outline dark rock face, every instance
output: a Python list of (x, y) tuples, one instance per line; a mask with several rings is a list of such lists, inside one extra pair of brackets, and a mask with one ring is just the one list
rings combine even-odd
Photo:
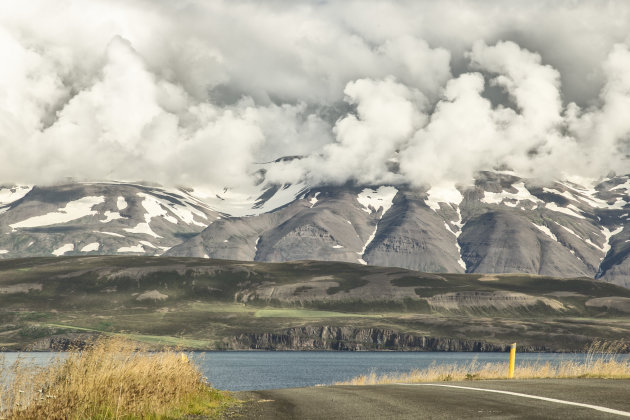
[[(382, 350), (401, 351), (437, 351), (460, 352), (503, 352), (509, 350), (509, 345), (498, 345), (481, 341), (419, 336), (382, 329), (321, 326), (292, 328), (276, 333), (257, 333), (243, 334), (224, 340), (221, 344), (224, 349), (237, 350), (251, 349), (262, 350), (327, 350), (350, 351)], [(521, 346), (518, 351), (525, 352), (544, 352), (553, 350), (544, 346)]]
[(469, 272), (484, 273), (530, 273), (544, 275), (560, 275), (564, 277), (576, 277), (585, 276), (592, 277), (593, 269), (570, 253), (569, 249), (547, 237), (536, 228), (526, 214), (516, 214), (503, 210), (486, 212), (469, 220), (460, 238), (460, 242), (462, 249), (462, 258), (466, 261)]
[(424, 199), (427, 195), (404, 191), (399, 193), (393, 203), (392, 207), (383, 217), (379, 225), (376, 236), (366, 250), (365, 261), (372, 265), (389, 266), (396, 266), (426, 272), (445, 272), (460, 273), (466, 269), (458, 263), (460, 256), (456, 245), (457, 239), (455, 235), (446, 228), (444, 218), (426, 205)]
[(60, 351), (79, 350), (84, 348), (98, 336), (97, 334), (67, 333), (69, 334), (57, 335), (39, 339), (28, 347), (28, 351)]

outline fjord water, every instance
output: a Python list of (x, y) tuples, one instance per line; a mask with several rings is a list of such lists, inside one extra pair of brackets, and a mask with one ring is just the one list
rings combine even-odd
[[(476, 359), (479, 363), (492, 362), (508, 362), (509, 353), (436, 352), (314, 352), (280, 351), (269, 352), (257, 351), (236, 351), (234, 352), (211, 352), (195, 353), (194, 358), (214, 387), (224, 390), (255, 390), (279, 388), (305, 387), (344, 381), (363, 374), (405, 373), (415, 369), (424, 369), (433, 364), (467, 364)], [(517, 364), (539, 361), (543, 362), (558, 363), (563, 360), (583, 361), (594, 355), (558, 353), (517, 353)], [(629, 357), (622, 355), (618, 357)]]
[[(396, 373), (404, 373), (416, 369), (424, 369), (433, 364), (467, 364), (475, 360), (480, 363), (491, 362), (507, 362), (509, 353), (435, 352), (310, 352), (288, 351), (231, 351), (229, 352), (194, 352), (190, 356), (215, 388), (232, 391), (282, 388), (305, 387), (347, 380), (357, 376), (373, 372), (377, 374)], [(517, 357), (517, 364), (537, 361), (555, 363), (565, 360), (582, 361), (594, 355), (559, 353), (519, 353)], [(23, 362), (44, 365), (60, 355), (60, 353), (20, 353)], [(18, 353), (0, 353), (0, 358), (4, 357), (4, 364), (10, 364), (18, 357)], [(617, 357), (629, 357), (629, 355), (620, 355)]]

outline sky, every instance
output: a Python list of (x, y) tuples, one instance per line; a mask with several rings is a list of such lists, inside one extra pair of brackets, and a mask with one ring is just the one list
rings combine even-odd
[[(630, 1), (535, 0), (526, 2), (496, 0), (394, 1), (94, 0), (3, 0), (0, 6), (0, 184), (114, 180), (144, 181), (176, 186), (246, 189), (258, 180), (263, 167), (267, 182), (323, 184), (406, 184), (422, 186), (444, 183), (470, 184), (479, 170), (512, 170), (522, 176), (546, 181), (578, 175), (595, 179), (609, 175), (630, 173)], [(273, 162), (288, 155), (300, 158)]]

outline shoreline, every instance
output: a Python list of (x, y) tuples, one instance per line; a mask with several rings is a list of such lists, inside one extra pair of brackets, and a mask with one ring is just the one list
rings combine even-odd
[[(175, 350), (186, 353), (284, 353), (380, 353), (456, 353), (481, 353), (485, 354), (492, 353), (509, 353), (509, 350), (505, 351), (460, 351), (438, 350), (390, 350), (386, 349), (380, 350), (332, 350), (316, 349), (312, 350), (302, 349), (190, 349), (174, 347), (170, 347), (162, 350), (158, 349), (149, 351), (155, 353), (168, 350)], [(517, 354), (588, 354), (588, 350), (574, 351), (522, 351), (517, 348)], [(10, 350), (0, 349), (0, 354), (17, 353), (66, 353), (71, 350), (57, 350), (53, 349), (47, 350)], [(623, 351), (616, 354), (625, 355), (630, 355), (630, 351)]]

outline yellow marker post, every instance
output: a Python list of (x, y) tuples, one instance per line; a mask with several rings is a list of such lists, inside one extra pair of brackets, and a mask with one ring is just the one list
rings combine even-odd
[(516, 347), (516, 343), (512, 343), (510, 349), (509, 371), (508, 378), (510, 379), (514, 379), (515, 361)]

